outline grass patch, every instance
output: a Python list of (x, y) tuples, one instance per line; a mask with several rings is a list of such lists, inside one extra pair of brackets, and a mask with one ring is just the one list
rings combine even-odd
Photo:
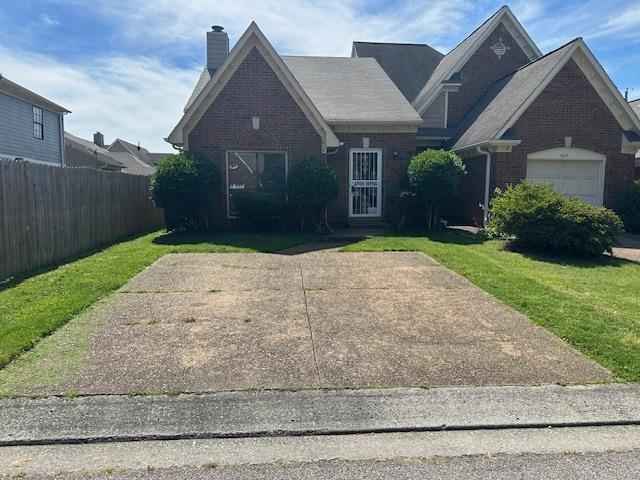
[(502, 241), (481, 241), (474, 237), (448, 233), (426, 236), (413, 235), (376, 237), (344, 247), (342, 251), (420, 251), (432, 257), (440, 263), (462, 275), (478, 286), (555, 334), (586, 355), (612, 371), (620, 378), (629, 381), (640, 381), (640, 264), (606, 256), (596, 259), (569, 259), (550, 256), (525, 254), (506, 250)]
[(44, 336), (49, 334), (94, 303), (121, 287), (134, 275), (167, 253), (204, 252), (273, 252), (314, 240), (314, 236), (300, 233), (283, 234), (273, 233), (256, 234), (234, 233), (224, 233), (200, 235), (190, 234), (162, 234), (157, 232), (119, 243), (87, 256), (30, 277), (15, 279), (3, 285), (0, 291), (0, 368), (25, 351), (29, 350)]

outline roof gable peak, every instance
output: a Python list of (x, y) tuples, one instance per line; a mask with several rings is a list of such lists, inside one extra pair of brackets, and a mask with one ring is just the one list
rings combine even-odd
[(501, 23), (507, 30), (528, 58), (533, 62), (542, 56), (541, 52), (508, 6), (504, 5), (448, 53), (441, 61), (434, 73), (412, 103), (418, 112), (422, 114), (438, 96), (443, 87), (442, 82), (461, 70), (464, 66)]
[(335, 134), (293, 75), (256, 23), (252, 21), (249, 26), (231, 50), (223, 62), (194, 100), (189, 105), (180, 121), (165, 140), (174, 145), (188, 149), (188, 135), (193, 127), (201, 118), (223, 88), (252, 49), (256, 48), (269, 65), (321, 136), (324, 150), (328, 147), (338, 147), (340, 143)]

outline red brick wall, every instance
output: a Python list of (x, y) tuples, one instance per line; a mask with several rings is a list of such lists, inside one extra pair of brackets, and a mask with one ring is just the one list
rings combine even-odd
[[(189, 135), (189, 150), (205, 155), (220, 168), (221, 178), (216, 199), (217, 208), (211, 220), (213, 225), (220, 226), (226, 223), (226, 210), (227, 206), (226, 191), (225, 152), (230, 149), (243, 150), (274, 150), (287, 152), (289, 168), (297, 162), (310, 157), (323, 159), (321, 138), (306, 116), (258, 51), (254, 48), (243, 62)], [(252, 130), (252, 116), (260, 116), (260, 130)]]
[(516, 137), (522, 140), (522, 144), (514, 148), (511, 154), (494, 154), (493, 185), (502, 188), (511, 183), (516, 183), (526, 177), (527, 154), (551, 148), (564, 147), (564, 137), (572, 137), (572, 147), (586, 149), (606, 155), (604, 202), (606, 206), (612, 207), (621, 193), (630, 186), (634, 177), (634, 156), (621, 153), (621, 141), (622, 129), (614, 117), (574, 61), (570, 59), (568, 63), (522, 116), (514, 126)]
[[(349, 178), (349, 148), (363, 148), (362, 137), (369, 137), (370, 141), (369, 148), (382, 148), (383, 181), (382, 192), (382, 220), (395, 223), (397, 215), (394, 200), (402, 188), (401, 181), (406, 172), (407, 165), (416, 150), (416, 138), (415, 133), (337, 133), (338, 139), (345, 144), (334, 154), (327, 157), (329, 164), (335, 168), (341, 185), (341, 194), (339, 199), (330, 207), (329, 212), (330, 219), (335, 226), (349, 222), (348, 212)], [(398, 156), (393, 156), (396, 151)]]
[(484, 194), (486, 159), (484, 155), (475, 157), (463, 159), (467, 173), (462, 179), (458, 191), (458, 195), (446, 206), (445, 216), (449, 223), (466, 224), (482, 226), (483, 220), (483, 210), (480, 205), (484, 202)]
[[(495, 81), (516, 70), (520, 67), (531, 62), (504, 26), (500, 23), (498, 26), (459, 72), (462, 81), (462, 85), (458, 92), (449, 92), (449, 102), (448, 125), (452, 127), (456, 126), (472, 108), (486, 91)], [(500, 58), (489, 48), (500, 40), (510, 49)]]

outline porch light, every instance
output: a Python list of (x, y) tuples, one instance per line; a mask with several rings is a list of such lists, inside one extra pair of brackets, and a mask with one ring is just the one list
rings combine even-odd
[(256, 116), (252, 117), (252, 126), (254, 130), (259, 130), (260, 126), (260, 118)]

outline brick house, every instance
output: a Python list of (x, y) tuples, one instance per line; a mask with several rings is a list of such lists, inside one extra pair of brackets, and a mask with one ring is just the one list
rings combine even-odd
[(457, 151), (469, 169), (458, 196), (447, 209), (451, 219), (482, 224), (487, 218), (488, 200), (494, 190), (524, 179), (552, 183), (557, 189), (595, 204), (611, 206), (634, 179), (634, 156), (640, 145), (640, 121), (580, 38), (544, 56), (506, 5), (445, 56), (427, 45), (354, 42), (351, 57), (307, 57), (279, 56), (254, 22), (230, 51), (227, 34), (219, 26), (207, 33), (207, 63), (185, 108), (184, 115), (167, 140), (178, 148), (205, 155), (219, 166), (222, 176), (213, 224), (224, 226), (234, 223), (233, 197), (238, 191), (281, 190), (290, 165), (311, 157), (335, 167), (341, 184), (341, 195), (328, 210), (329, 221), (335, 225), (395, 221), (395, 198), (399, 192), (410, 156), (426, 148), (445, 148)]
[[(635, 165), (636, 179), (640, 179), (640, 150), (639, 148), (635, 156)], [(640, 98), (629, 102), (629, 104), (638, 117), (640, 118)]]

